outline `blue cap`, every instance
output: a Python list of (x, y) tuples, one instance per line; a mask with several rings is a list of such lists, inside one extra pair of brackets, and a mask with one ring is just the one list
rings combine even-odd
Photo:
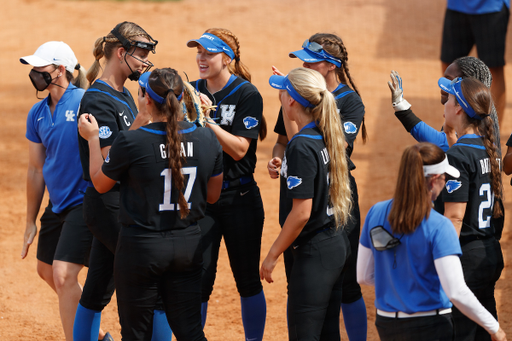
[(286, 90), (291, 97), (300, 104), (305, 107), (315, 108), (315, 105), (313, 105), (307, 100), (300, 95), (294, 88), (289, 80), (287, 76), (273, 75), (269, 78), (269, 83), (273, 88), (281, 90)]
[[(150, 88), (149, 83), (148, 83), (151, 72), (144, 72), (139, 78), (138, 82), (141, 87), (145, 88), (147, 92), (150, 96), (152, 99), (161, 104), (165, 101), (165, 99), (157, 94)], [(181, 101), (183, 95), (183, 91), (177, 98), (178, 101)]]
[(341, 60), (333, 56), (325, 51), (321, 45), (315, 42), (310, 42), (307, 39), (302, 46), (302, 50), (295, 51), (289, 53), (289, 57), (294, 58), (298, 58), (305, 62), (310, 63), (314, 63), (324, 61), (326, 61), (335, 65), (338, 67), (341, 67)]
[(200, 45), (208, 51), (214, 53), (219, 53), (223, 52), (227, 54), (232, 60), (235, 59), (235, 55), (232, 49), (221, 39), (215, 35), (208, 33), (204, 33), (199, 39), (191, 40), (187, 41), (187, 46), (193, 48), (191, 47), (196, 47)]
[(461, 84), (463, 80), (461, 77), (456, 78), (450, 81), (450, 80), (442, 76), (438, 81), (439, 87), (444, 91), (455, 96), (458, 102), (462, 107), (465, 113), (469, 116), (478, 120), (482, 120), (483, 118), (476, 114), (474, 110), (469, 104), (465, 98), (462, 92), (461, 88)]

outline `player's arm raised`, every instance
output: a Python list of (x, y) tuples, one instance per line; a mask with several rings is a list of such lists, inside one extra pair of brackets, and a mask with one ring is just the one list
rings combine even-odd
[(26, 192), (27, 198), (26, 227), (24, 238), (23, 248), (21, 254), (22, 259), (27, 256), (29, 248), (33, 241), (37, 233), (36, 221), (43, 197), (45, 188), (45, 182), (42, 171), (46, 155), (46, 150), (42, 143), (36, 143), (29, 140), (29, 161), (27, 173), (27, 188)]

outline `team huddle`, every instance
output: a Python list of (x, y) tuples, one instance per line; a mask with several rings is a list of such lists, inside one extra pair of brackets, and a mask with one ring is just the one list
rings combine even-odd
[[(350, 341), (367, 340), (367, 314), (360, 284), (375, 285), (376, 326), (381, 340), (507, 340), (498, 322), (494, 289), (504, 267), (500, 240), (503, 220), (499, 127), (490, 91), (490, 70), (475, 57), (458, 58), (439, 81), (446, 120), (442, 131), (435, 130), (415, 116), (403, 95), (402, 78), (393, 70), (389, 84), (395, 115), (419, 143), (404, 150), (394, 197), (371, 208), (362, 229), (357, 184), (351, 172), (357, 167), (351, 160), (357, 135), (366, 142), (365, 108), (348, 67), (348, 54), (340, 36), (317, 32), (289, 57), (300, 59), (304, 64), (285, 75), (274, 67), (268, 84), (279, 91), (281, 108), (274, 130), (278, 137), (267, 165), (269, 176), (280, 181), (279, 220), (282, 229), (266, 256), (260, 257), (265, 208), (254, 175), (258, 142), (268, 135), (261, 94), (251, 82), (251, 74), (241, 59), (239, 39), (228, 29), (210, 28), (198, 39), (188, 40), (187, 47), (195, 49), (200, 79), (187, 83), (174, 68), (154, 68), (148, 57), (157, 50), (158, 41), (134, 22), (122, 22), (94, 43), (94, 63), (86, 73), (69, 46), (62, 42), (46, 42), (32, 55), (20, 58), (21, 62), (32, 66), (29, 76), (37, 92), (48, 90), (50, 94), (32, 107), (28, 115), (26, 136), (29, 141), (29, 167), (27, 177), (27, 222), (22, 255), (24, 259), (37, 233), (36, 221), (46, 187), (51, 198), (41, 218), (37, 256), (38, 273), (58, 295), (61, 320), (66, 340), (84, 341), (113, 340), (111, 334), (101, 329), (101, 313), (116, 292), (122, 340), (146, 340), (205, 340), (208, 303), (214, 287), (221, 239), (225, 244), (240, 300), (245, 340), (263, 340), (266, 320), (266, 301), (261, 280), (273, 282), (273, 271), (282, 253), (288, 283), (287, 319), (289, 340), (340, 340), (340, 312)], [(137, 103), (125, 86), (127, 80), (138, 81)], [(89, 268), (83, 290), (78, 281), (78, 274), (85, 265)], [(512, 158), (504, 157), (504, 170), (512, 169)]]

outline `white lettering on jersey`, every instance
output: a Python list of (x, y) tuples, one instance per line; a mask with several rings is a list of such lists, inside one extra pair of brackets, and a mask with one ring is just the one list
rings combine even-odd
[(126, 126), (129, 126), (127, 127), (131, 126), (131, 124), (128, 120), (126, 115), (123, 115), (124, 123), (125, 121)]
[(289, 177), (287, 175), (287, 161), (286, 154), (283, 158), (281, 168), (281, 176), (285, 177), (285, 178)]
[(75, 121), (75, 118), (74, 120), (75, 115), (73, 110), (66, 110), (65, 114), (66, 118), (66, 121)]
[(236, 105), (221, 105), (220, 107), (221, 111), (221, 115), (222, 119), (220, 125), (232, 125), (235, 113)]
[(324, 164), (327, 164), (330, 160), (330, 159), (327, 149), (324, 147), (321, 151), (322, 158), (324, 162)]
[(167, 154), (165, 146), (165, 144), (160, 144), (159, 149), (160, 147), (160, 152), (162, 159), (166, 159), (167, 158)]
[(181, 151), (180, 153), (181, 157), (193, 157), (193, 142), (188, 142), (187, 141), (186, 146), (184, 142), (181, 142)]
[(478, 160), (480, 161), (481, 170), (482, 174), (490, 173), (491, 171), (490, 159), (489, 158), (485, 158), (485, 159)]

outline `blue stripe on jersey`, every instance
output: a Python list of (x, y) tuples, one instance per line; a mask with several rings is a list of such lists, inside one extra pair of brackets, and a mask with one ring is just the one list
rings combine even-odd
[(113, 99), (125, 105), (129, 110), (132, 115), (133, 119), (135, 119), (135, 116), (131, 108), (128, 104), (128, 103), (106, 92), (95, 88), (91, 88), (86, 91), (95, 92), (97, 92), (102, 93), (107, 95)]
[(333, 94), (347, 85), (344, 85), (346, 84), (340, 83), (336, 88), (334, 91), (332, 91)]
[(304, 137), (313, 139), (318, 140), (320, 140), (324, 138), (320, 135), (311, 135), (301, 134), (297, 134), (292, 137), (292, 141), (295, 137)]
[(351, 93), (355, 93), (354, 92), (353, 90), (349, 90), (340, 94), (335, 97), (335, 100), (341, 98), (342, 98)]
[(454, 144), (455, 147), (455, 145), (459, 146), (464, 146), (473, 148), (482, 150), (486, 150), (487, 149), (483, 146), (476, 145), (470, 144), (461, 143), (458, 143)]
[[(166, 131), (157, 130), (151, 129), (145, 127), (141, 127), (139, 128), (147, 132), (159, 135), (165, 135), (167, 134)], [(194, 125), (191, 127), (183, 130), (179, 130), (178, 133), (181, 134), (185, 134), (193, 132), (197, 127)]]
[(157, 130), (151, 129), (144, 127), (140, 127), (140, 129), (145, 131), (151, 133), (159, 135), (165, 135), (167, 134), (166, 131)]
[(233, 94), (243, 85), (250, 82), (246, 81), (244, 81), (238, 85), (227, 95), (222, 99), (221, 99), (217, 105), (216, 112), (215, 110), (214, 118), (218, 117), (217, 116), (217, 112), (220, 107), (221, 102)]

